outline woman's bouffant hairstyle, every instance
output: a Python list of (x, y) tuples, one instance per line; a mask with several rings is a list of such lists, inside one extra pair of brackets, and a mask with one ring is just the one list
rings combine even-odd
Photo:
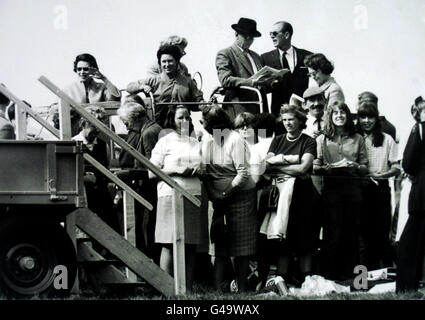
[(265, 130), (267, 138), (272, 137), (275, 132), (276, 132), (277, 124), (277, 120), (276, 116), (270, 113), (260, 113), (255, 115), (253, 126), (258, 135), (258, 133), (260, 129)]
[(123, 120), (134, 119), (140, 119), (147, 116), (147, 114), (146, 110), (143, 105), (132, 100), (125, 100), (117, 111), (118, 116)]
[(89, 63), (90, 67), (97, 69), (98, 69), (97, 61), (96, 61), (95, 57), (90, 54), (86, 53), (85, 53), (77, 56), (74, 62), (74, 72), (77, 72), (77, 65), (79, 61), (84, 61), (88, 63)]
[(373, 93), (369, 91), (367, 91), (360, 93), (358, 96), (358, 102), (359, 106), (362, 102), (371, 102), (376, 104), (377, 106), (378, 102), (378, 97)]
[(160, 65), (161, 56), (164, 54), (168, 54), (172, 56), (176, 60), (177, 64), (179, 63), (182, 56), (182, 53), (179, 47), (175, 45), (163, 45), (165, 46), (161, 46), (157, 52), (158, 65), (159, 63)]
[(311, 68), (316, 71), (321, 70), (323, 74), (329, 75), (333, 72), (334, 68), (333, 64), (326, 58), (326, 56), (321, 53), (317, 53), (310, 55), (305, 58), (304, 61), (305, 66)]
[(354, 123), (353, 116), (348, 106), (344, 103), (338, 102), (327, 107), (328, 109), (325, 114), (325, 122), (324, 135), (329, 138), (333, 138), (336, 132), (335, 126), (332, 120), (332, 116), (334, 111), (339, 110), (345, 112), (347, 117), (346, 122), (344, 126), (346, 132), (350, 137), (356, 133), (356, 129)]
[(302, 130), (306, 128), (307, 127), (306, 125), (307, 117), (305, 113), (302, 109), (301, 107), (294, 105), (290, 105), (286, 104), (282, 106), (280, 110), (280, 115), (282, 116), (283, 114), (290, 113), (294, 114), (294, 116), (298, 119), (300, 123), (300, 127)]
[[(105, 108), (94, 106), (90, 106), (86, 108), (85, 107), (85, 111), (89, 112), (90, 114), (98, 120), (105, 124), (107, 123), (108, 117), (104, 109)], [(79, 126), (80, 130), (84, 129), (86, 125), (87, 124), (91, 123), (83, 117), (81, 117), (79, 121)]]
[(202, 111), (202, 119), (204, 128), (209, 134), (213, 134), (213, 130), (216, 129), (224, 130), (227, 129), (231, 130), (235, 128), (234, 127), (232, 122), (228, 114), (218, 105), (212, 104), (204, 107)]
[[(168, 110), (164, 124), (164, 129), (171, 129), (176, 130), (175, 116), (178, 109), (186, 109), (190, 116), (190, 109), (188, 106), (184, 105), (179, 105), (175, 106), (171, 106)], [(192, 120), (193, 119), (190, 119), (189, 124), (189, 136), (190, 134), (191, 136), (194, 131), (194, 126)]]
[(414, 103), (411, 107), (411, 113), (416, 122), (421, 122), (420, 115), (420, 114), (425, 107), (425, 100), (421, 97), (423, 96), (420, 96), (415, 99)]
[(182, 49), (186, 48), (188, 44), (188, 42), (186, 38), (175, 35), (171, 35), (173, 36), (170, 36), (166, 39), (162, 41), (161, 40), (160, 47), (161, 47), (165, 45), (173, 45), (177, 46)]
[[(383, 142), (384, 136), (382, 132), (382, 127), (378, 109), (375, 103), (366, 101), (360, 103), (357, 113), (358, 119), (366, 117), (375, 118), (376, 122), (373, 129), (371, 133), (372, 137), (372, 143), (374, 147), (378, 147), (382, 146)], [(364, 133), (360, 124), (360, 121), (358, 120), (357, 127), (358, 132), (362, 134)]]
[(247, 112), (244, 112), (237, 115), (234, 121), (234, 128), (237, 129), (247, 126), (253, 127), (254, 120), (255, 116), (251, 113)]

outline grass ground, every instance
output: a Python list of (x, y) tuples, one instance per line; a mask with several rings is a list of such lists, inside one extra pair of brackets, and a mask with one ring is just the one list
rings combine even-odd
[[(158, 294), (154, 291), (146, 292), (142, 289), (137, 289), (132, 292), (112, 293), (108, 292), (96, 293), (90, 291), (72, 295), (66, 298), (48, 298), (36, 296), (31, 298), (30, 300), (94, 300), (159, 300), (163, 301), (172, 300), (195, 300), (200, 301), (204, 300), (217, 301), (243, 301), (266, 300), (277, 301), (328, 300), (343, 301), (350, 300), (367, 300), (371, 301), (386, 300), (425, 300), (425, 291), (421, 291), (401, 294), (397, 294), (392, 292), (377, 294), (372, 294), (365, 292), (356, 292), (339, 294), (333, 293), (321, 296), (293, 296), (291, 295), (283, 297), (273, 293), (265, 294), (261, 294), (249, 293), (245, 294), (225, 293), (218, 293), (209, 288), (198, 288), (197, 292), (191, 293), (185, 296), (180, 296), (167, 298)], [(0, 297), (0, 300), (12, 300), (5, 297)]]

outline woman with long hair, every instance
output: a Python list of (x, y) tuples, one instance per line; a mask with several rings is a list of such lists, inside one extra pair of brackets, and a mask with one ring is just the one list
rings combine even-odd
[(359, 263), (360, 256), (359, 251), (360, 241), (359, 228), (363, 197), (362, 190), (362, 177), (368, 173), (368, 161), (366, 147), (364, 139), (360, 134), (356, 133), (352, 115), (346, 104), (336, 104), (329, 107), (325, 121), (324, 134), (317, 138), (317, 158), (314, 163), (314, 173), (324, 176), (322, 196), (324, 207), (323, 237), (324, 245), (324, 261), (326, 265), (326, 277), (332, 279), (346, 279), (352, 277), (354, 266)]
[(390, 258), (390, 241), (391, 215), (391, 192), (388, 179), (399, 174), (400, 170), (397, 145), (391, 136), (383, 132), (379, 116), (378, 110), (375, 104), (370, 102), (364, 102), (359, 105), (358, 112), (358, 122), (357, 126), (360, 134), (364, 136), (368, 156), (369, 170), (368, 176), (371, 178), (364, 187), (363, 200), (363, 207), (361, 221), (361, 226), (365, 249), (366, 266), (369, 270), (373, 270), (392, 265)]

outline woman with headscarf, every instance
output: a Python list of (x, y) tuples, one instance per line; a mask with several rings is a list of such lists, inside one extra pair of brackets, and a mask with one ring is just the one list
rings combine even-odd
[[(160, 42), (160, 47), (167, 45), (174, 45), (178, 47), (180, 49), (182, 57), (186, 55), (185, 48), (187, 47), (188, 43), (186, 38), (175, 35), (173, 35)], [(155, 76), (161, 73), (161, 68), (160, 64), (157, 62), (151, 66), (148, 70), (147, 74), (150, 76)], [(183, 63), (181, 61), (178, 67), (178, 72), (186, 76), (190, 76), (187, 66)]]
[[(180, 102), (199, 102), (203, 100), (203, 94), (196, 86), (195, 82), (189, 77), (178, 72), (178, 68), (182, 55), (181, 51), (177, 46), (165, 45), (160, 48), (157, 53), (157, 58), (162, 70), (160, 74), (130, 83), (127, 87), (127, 91), (132, 94), (136, 94), (140, 92), (147, 94), (152, 91), (155, 103)], [(155, 106), (155, 120), (159, 125), (164, 126), (166, 115), (170, 106), (164, 104)], [(191, 105), (191, 111), (198, 111), (198, 106)]]

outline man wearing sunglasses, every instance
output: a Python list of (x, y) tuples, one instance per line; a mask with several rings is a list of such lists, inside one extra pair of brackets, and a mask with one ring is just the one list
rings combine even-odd
[(307, 88), (309, 83), (308, 70), (304, 64), (304, 58), (312, 53), (303, 49), (295, 48), (292, 44), (293, 29), (291, 24), (285, 21), (275, 22), (270, 33), (273, 44), (276, 49), (265, 53), (261, 55), (263, 64), (279, 70), (284, 69), (288, 69), (291, 71), (284, 75), (283, 79), (277, 82), (272, 85), (272, 93), (271, 112), (278, 117), (281, 105), (289, 102), (291, 96), (294, 92), (297, 96), (301, 96)]
[[(256, 53), (249, 49), (256, 37), (260, 37), (261, 33), (257, 31), (257, 25), (255, 20), (244, 18), (240, 18), (237, 24), (231, 26), (235, 31), (235, 41), (232, 46), (218, 52), (216, 59), (216, 67), (220, 83), (225, 89), (225, 96), (224, 101), (258, 101), (258, 97), (256, 93), (247, 90), (237, 89), (241, 86), (247, 86), (254, 87), (259, 86), (258, 79), (251, 77), (263, 67), (260, 56)], [(233, 121), (237, 115), (243, 112), (249, 112), (254, 114), (259, 113), (259, 106), (256, 104), (235, 104), (229, 105), (223, 105), (223, 107)], [(262, 101), (266, 101), (265, 93)], [(264, 106), (264, 110), (267, 110), (267, 106)]]

